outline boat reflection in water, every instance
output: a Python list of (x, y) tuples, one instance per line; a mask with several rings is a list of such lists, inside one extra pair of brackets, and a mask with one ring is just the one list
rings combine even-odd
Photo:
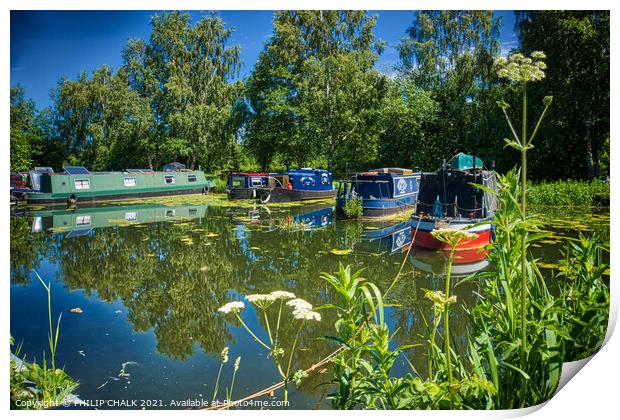
[(378, 229), (368, 230), (364, 231), (363, 239), (369, 241), (374, 244), (376, 244), (376, 252), (382, 253), (386, 252), (390, 254), (395, 253), (405, 248), (411, 243), (412, 237), (412, 225), (410, 221), (406, 221)]
[(95, 229), (140, 224), (197, 219), (205, 217), (207, 205), (199, 205), (166, 206), (158, 204), (128, 205), (91, 207), (80, 207), (72, 210), (68, 209), (47, 210), (27, 212), (25, 216), (32, 217), (31, 232), (66, 233), (66, 237), (78, 236), (87, 234)]
[[(363, 239), (376, 244), (377, 252), (393, 254), (400, 251), (405, 253), (410, 244), (415, 230), (412, 222), (406, 221), (382, 228), (364, 231)], [(445, 275), (450, 252), (443, 250), (432, 250), (416, 247), (415, 242), (410, 252), (410, 261), (415, 268), (424, 272), (436, 275)], [(451, 273), (454, 278), (464, 277), (470, 274), (487, 268), (489, 264), (487, 259), (488, 251), (481, 248), (473, 249), (457, 250), (454, 255)]]
[[(418, 248), (414, 246), (409, 257), (412, 264), (416, 269), (435, 275), (444, 276), (447, 271), (447, 267), (449, 259), (449, 251), (435, 251)], [(451, 269), (451, 277), (454, 279), (462, 278), (473, 273), (486, 269), (489, 265), (487, 258), (488, 251), (482, 250), (471, 250), (457, 251), (455, 252), (453, 263)]]
[(328, 226), (332, 224), (334, 208), (331, 206), (317, 209), (307, 212), (297, 214), (292, 217), (293, 222), (302, 225), (308, 229), (314, 229), (323, 228)]

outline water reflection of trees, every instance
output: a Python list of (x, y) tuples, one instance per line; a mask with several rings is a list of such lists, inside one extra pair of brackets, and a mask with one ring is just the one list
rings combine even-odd
[(21, 217), (10, 217), (10, 259), (11, 281), (14, 284), (26, 284), (30, 282), (30, 272), (34, 269), (38, 268), (45, 257), (53, 247), (53, 238), (45, 235), (30, 235), (31, 225), (29, 219)]
[[(70, 289), (82, 289), (88, 295), (97, 294), (100, 299), (110, 302), (120, 299), (128, 309), (128, 319), (135, 331), (146, 331), (153, 328), (159, 353), (183, 360), (192, 355), (196, 343), (207, 352), (217, 353), (234, 338), (229, 330), (230, 317), (226, 319), (216, 310), (236, 294), (265, 293), (276, 290), (288, 290), (317, 305), (334, 300), (333, 292), (320, 277), (321, 272), (336, 272), (339, 263), (365, 269), (364, 276), (384, 290), (388, 288), (398, 271), (404, 253), (378, 255), (372, 248), (363, 246), (358, 225), (334, 223), (326, 228), (308, 231), (282, 228), (272, 220), (259, 224), (242, 223), (226, 214), (224, 209), (210, 208), (205, 218), (196, 222), (168, 223), (99, 229), (86, 236), (67, 238), (29, 234), (27, 228), (15, 229), (15, 247), (28, 248), (28, 255), (15, 259), (12, 239), (12, 266), (26, 271), (45, 255), (58, 262), (65, 285)], [(398, 327), (397, 340), (401, 343), (420, 343), (424, 327), (419, 314), (430, 317), (432, 305), (424, 299), (424, 289), (436, 289), (442, 283), (431, 275), (414, 272), (408, 264), (404, 275), (391, 292), (388, 301), (396, 306), (389, 311), (393, 326)], [(294, 369), (307, 368), (332, 350), (335, 344), (316, 338), (333, 334), (335, 314), (325, 309), (322, 322), (311, 325), (301, 339)], [(454, 312), (454, 336), (462, 335), (466, 327), (465, 317)], [(286, 349), (297, 331), (288, 327), (282, 330), (281, 338)], [(416, 350), (410, 354), (416, 368), (424, 369), (424, 353)], [(332, 255), (325, 252), (334, 249), (344, 249), (353, 245), (357, 251), (348, 255)], [(323, 381), (321, 376), (313, 376), (303, 386), (309, 390)], [(464, 291), (464, 298), (472, 292)]]

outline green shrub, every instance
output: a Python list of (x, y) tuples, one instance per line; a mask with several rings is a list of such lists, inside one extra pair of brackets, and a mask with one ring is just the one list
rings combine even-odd
[(528, 202), (534, 205), (565, 206), (586, 206), (609, 205), (610, 187), (609, 183), (601, 180), (586, 181), (570, 180), (563, 180), (559, 181), (536, 183), (529, 185), (528, 192)]
[(350, 219), (358, 219), (362, 217), (363, 213), (363, 199), (360, 197), (354, 196), (345, 200), (345, 204), (343, 208), (343, 211), (346, 217)]
[(214, 193), (226, 193), (227, 179), (228, 178), (216, 177), (212, 179), (214, 180), (215, 185), (210, 191)]
[(588, 237), (580, 234), (579, 238), (571, 240), (565, 247), (563, 252), (564, 260), (556, 277), (560, 292), (560, 300), (564, 309), (561, 313), (561, 322), (567, 326), (571, 339), (565, 342), (565, 361), (580, 360), (590, 356), (598, 351), (602, 345), (606, 334), (610, 307), (610, 295), (608, 285), (604, 278), (605, 274), (609, 269), (609, 264), (602, 262), (602, 253), (609, 254), (609, 247), (597, 233)]

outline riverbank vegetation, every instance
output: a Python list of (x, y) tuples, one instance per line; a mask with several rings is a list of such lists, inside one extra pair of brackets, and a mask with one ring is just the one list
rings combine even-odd
[(44, 350), (41, 364), (20, 359), (22, 344), (16, 345), (12, 336), (11, 337), (10, 384), (10, 397), (11, 409), (47, 409), (57, 407), (67, 402), (73, 391), (78, 388), (78, 383), (67, 374), (63, 368), (56, 368), (56, 356), (60, 331), (60, 323), (62, 314), (60, 314), (54, 326), (52, 315), (51, 292), (51, 285), (44, 282), (35, 271), (37, 277), (47, 292), (47, 302), (49, 329), (48, 333), (49, 363)]
[(534, 183), (528, 186), (528, 200), (532, 205), (547, 206), (568, 206), (572, 207), (603, 206), (609, 206), (610, 194), (610, 183), (602, 180), (583, 181), (575, 180), (556, 180), (558, 181)]
[[(601, 252), (608, 252), (608, 246), (596, 235), (569, 240), (564, 248), (565, 262), (556, 273), (543, 269), (527, 249), (548, 234), (531, 225), (527, 228), (525, 276), (526, 288), (523, 295), (521, 247), (524, 237), (513, 229), (522, 220), (515, 198), (519, 196), (519, 174), (514, 170), (506, 176), (500, 176), (500, 208), (497, 218), (497, 238), (489, 257), (496, 270), (474, 274), (468, 281), (481, 283), (480, 299), (466, 310), (470, 323), (465, 334), (465, 349), (460, 350), (451, 343), (449, 329), (449, 308), (459, 300), (450, 281), (450, 259), (443, 290), (429, 290), (425, 296), (434, 303), (425, 341), (428, 364), (426, 377), (419, 374), (414, 366), (409, 364), (411, 372), (404, 376), (394, 376), (391, 370), (409, 344), (397, 344), (385, 321), (385, 308), (399, 303), (390, 301), (389, 290), (384, 295), (358, 271), (354, 273), (350, 266), (340, 268), (339, 272), (323, 276), (337, 292), (338, 303), (327, 306), (338, 311), (338, 320), (335, 325), (336, 341), (346, 348), (332, 361), (330, 405), (340, 409), (365, 408), (400, 409), (505, 409), (526, 407), (542, 403), (552, 397), (559, 383), (562, 363), (587, 357), (599, 350), (605, 336), (609, 313), (609, 285), (603, 273), (610, 267), (601, 260)], [(546, 285), (554, 282), (554, 292)], [(436, 231), (437, 238), (445, 233)]]
[(465, 348), (458, 349), (450, 334), (450, 309), (459, 299), (451, 280), (451, 270), (456, 248), (461, 242), (474, 239), (476, 234), (448, 228), (433, 230), (432, 237), (451, 246), (442, 290), (427, 290), (425, 297), (433, 302), (433, 312), (427, 321), (426, 352), (428, 356), (427, 376), (423, 377), (409, 361), (410, 372), (403, 376), (392, 375), (394, 364), (412, 344), (397, 344), (386, 320), (385, 306), (400, 304), (390, 301), (389, 293), (400, 278), (400, 270), (384, 293), (350, 266), (340, 266), (338, 273), (321, 275), (335, 293), (331, 301), (321, 307), (324, 311), (335, 311), (334, 334), (327, 337), (343, 349), (332, 358), (328, 400), (334, 409), (510, 409), (533, 406), (551, 399), (559, 384), (563, 362), (589, 356), (599, 348), (605, 335), (609, 313), (609, 286), (604, 277), (608, 267), (600, 256), (609, 249), (598, 235), (569, 239), (563, 251), (564, 265), (559, 265), (557, 274), (547, 271), (531, 253), (532, 246), (550, 237), (551, 233), (543, 229), (541, 220), (527, 211), (527, 185), (528, 151), (533, 148), (537, 133), (552, 102), (551, 96), (543, 99), (544, 106), (531, 132), (527, 122), (527, 91), (531, 83), (543, 79), (546, 67), (544, 52), (533, 52), (529, 58), (519, 54), (496, 60), (497, 74), (518, 85), (522, 96), (521, 133), (517, 133), (508, 114), (509, 104), (503, 100), (498, 103), (505, 116), (510, 135), (503, 142), (521, 153), (521, 166), (498, 176), (498, 191), (488, 191), (498, 197), (499, 205), (495, 217), (495, 240), (487, 246), (493, 270), (478, 272), (465, 279), (480, 284), (479, 298), (473, 306), (466, 308), (469, 323), (464, 335)]
[[(233, 30), (215, 14), (208, 14), (191, 23), (189, 14), (178, 12), (162, 13), (152, 16), (150, 39), (131, 39), (122, 51), (123, 64), (117, 69), (104, 65), (93, 72), (58, 81), (50, 108), (38, 109), (22, 86), (11, 87), (11, 170), (24, 170), (36, 165), (60, 167), (64, 164), (79, 164), (97, 170), (160, 166), (174, 160), (212, 172), (245, 169), (282, 169), (287, 166), (318, 166), (331, 168), (338, 175), (379, 165), (437, 169), (440, 160), (463, 150), (477, 155), (503, 173), (511, 169), (516, 153), (496, 141), (505, 131), (502, 111), (495, 106), (498, 99), (513, 103), (520, 91), (492, 71), (494, 59), (500, 55), (499, 31), (502, 23), (490, 11), (426, 11), (412, 14), (412, 21), (398, 46), (399, 59), (392, 69), (376, 69), (377, 60), (386, 50), (386, 44), (373, 34), (378, 17), (362, 11), (277, 11), (273, 18), (273, 31), (256, 63), (244, 63), (253, 70), (243, 80), (239, 80), (240, 46), (231, 42)], [(553, 94), (554, 103), (540, 132), (536, 155), (531, 158), (528, 176), (530, 180), (585, 179), (604, 175), (609, 167), (609, 13), (605, 11), (529, 11), (516, 13), (517, 49), (527, 55), (538, 49), (547, 52), (547, 76), (528, 91), (533, 113), (541, 112), (543, 96)]]

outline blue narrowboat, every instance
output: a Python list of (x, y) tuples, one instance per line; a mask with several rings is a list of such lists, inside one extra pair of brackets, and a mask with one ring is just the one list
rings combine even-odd
[(259, 199), (261, 203), (295, 201), (332, 198), (337, 195), (333, 185), (332, 173), (326, 170), (309, 168), (301, 169), (295, 169), (280, 173), (234, 173), (229, 176), (227, 191), (229, 198)]
[(383, 217), (410, 210), (415, 210), (417, 201), (420, 182), (421, 172), (409, 169), (393, 168), (381, 168), (352, 175), (349, 180), (340, 183), (336, 206), (338, 214), (343, 214), (346, 201), (355, 198), (363, 198), (363, 217)]
[(260, 189), (259, 199), (261, 203), (274, 202), (283, 202), (322, 199), (333, 198), (337, 195), (333, 183), (333, 177), (331, 172), (321, 169), (305, 168), (289, 170), (281, 173), (270, 173), (268, 186)]
[(262, 188), (268, 187), (269, 181), (269, 173), (263, 172), (234, 172), (229, 175), (227, 183), (226, 191), (229, 199), (254, 199), (258, 197), (258, 191)]

